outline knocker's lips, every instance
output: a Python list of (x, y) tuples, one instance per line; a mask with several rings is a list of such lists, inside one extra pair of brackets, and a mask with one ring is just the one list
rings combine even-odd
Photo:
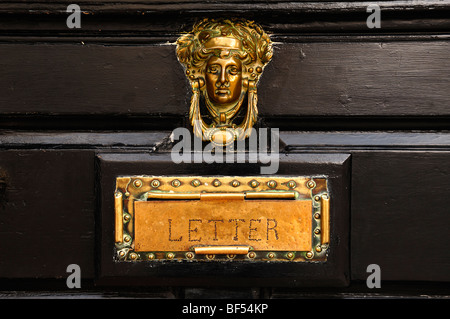
[(231, 94), (231, 91), (228, 89), (216, 89), (215, 92), (216, 94), (223, 95), (227, 95)]

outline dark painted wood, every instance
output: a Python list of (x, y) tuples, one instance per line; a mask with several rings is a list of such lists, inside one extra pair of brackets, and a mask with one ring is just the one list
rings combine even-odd
[(80, 36), (87, 39), (91, 36), (110, 37), (129, 35), (141, 37), (172, 37), (181, 32), (188, 31), (196, 20), (206, 17), (232, 16), (252, 19), (262, 24), (265, 30), (276, 35), (335, 34), (344, 35), (348, 33), (372, 35), (380, 34), (399, 33), (404, 35), (431, 32), (441, 34), (449, 29), (448, 15), (450, 7), (447, 1), (393, 1), (377, 2), (382, 8), (382, 29), (367, 29), (366, 20), (370, 13), (366, 12), (367, 6), (373, 2), (283, 2), (269, 3), (260, 1), (252, 3), (240, 1), (236, 4), (228, 1), (215, 2), (211, 1), (207, 2), (172, 3), (162, 2), (155, 4), (142, 3), (134, 4), (116, 2), (112, 4), (86, 3), (78, 3), (83, 12), (81, 29), (68, 29), (65, 23), (69, 14), (66, 10), (68, 3), (48, 3), (22, 4), (0, 3), (0, 30), (15, 36)]
[[(399, 131), (388, 132), (384, 131), (336, 131), (332, 132), (322, 131), (280, 131), (280, 142), (286, 146), (285, 152), (345, 151), (347, 152), (361, 150), (402, 150), (406, 151), (423, 150), (450, 150), (450, 134), (446, 132), (417, 131), (413, 132)], [(170, 151), (171, 146), (170, 139), (171, 131), (122, 131), (118, 132), (110, 131), (68, 131), (64, 132), (58, 131), (43, 131), (35, 132), (2, 130), (0, 134), (0, 149), (7, 149), (53, 149), (57, 148), (66, 149), (97, 149), (102, 151), (120, 149), (124, 151), (145, 148), (149, 151), (160, 151), (159, 145), (166, 143), (163, 150)]]
[(125, 147), (129, 149), (138, 148), (150, 152), (155, 150), (170, 137), (171, 131), (143, 132), (122, 132), (118, 133), (110, 132), (58, 132), (18, 132), (4, 131), (0, 133), (0, 148), (5, 149), (17, 149), (24, 148), (28, 149), (39, 148), (62, 149), (124, 149)]
[(79, 132), (59, 133), (12, 133), (1, 132), (0, 137), (1, 150), (0, 155), (0, 241), (7, 244), (0, 245), (0, 254), (9, 257), (0, 259), (0, 279), (9, 278), (56, 278), (67, 277), (66, 267), (70, 264), (78, 264), (82, 270), (82, 278), (93, 279), (95, 272), (94, 262), (95, 256), (95, 222), (96, 200), (95, 187), (96, 183), (94, 166), (95, 152), (87, 149), (110, 149), (137, 148), (143, 152), (153, 152), (168, 134), (163, 132), (139, 134), (135, 133), (119, 133), (115, 134)]
[[(418, 131), (422, 132), (440, 130), (448, 130), (450, 127), (450, 117), (436, 115), (434, 116), (372, 116), (368, 117), (362, 116), (304, 116), (300, 117), (288, 116), (264, 116), (264, 123), (269, 127), (280, 128), (284, 130), (301, 131), (325, 131), (332, 132), (336, 131), (340, 132), (349, 131)], [(9, 125), (5, 121), (5, 125)]]
[(0, 154), (0, 166), (6, 182), (6, 189), (1, 199), (0, 214), (0, 254), (6, 257), (0, 259), (0, 278), (67, 278), (66, 268), (70, 264), (78, 264), (82, 270), (81, 274), (83, 278), (93, 278), (94, 274), (95, 218), (95, 195), (94, 188), (95, 177), (92, 173), (94, 169), (94, 154), (90, 151), (59, 151), (45, 150), (7, 151), (3, 150)]
[(8, 58), (1, 61), (2, 73), (0, 84), (0, 109), (2, 113), (17, 114), (17, 113), (50, 114), (124, 114), (142, 115), (149, 114), (184, 114), (187, 110), (188, 92), (187, 83), (181, 66), (176, 59), (174, 45), (147, 47), (143, 46), (107, 47), (100, 45), (80, 45), (49, 45), (38, 46), (22, 45), (8, 45), (0, 47), (0, 55)]
[(440, 72), (450, 72), (450, 62), (444, 57), (450, 46), (449, 42), (435, 42), (426, 44), (415, 42), (397, 43), (325, 43), (284, 45), (275, 50), (273, 63), (269, 64), (264, 73), (259, 90), (262, 114), (302, 116), (375, 116), (436, 115), (447, 115), (448, 91), (450, 80)]
[(365, 280), (369, 274), (366, 270), (369, 264), (380, 264), (383, 280), (418, 281), (450, 281), (450, 273), (446, 270), (450, 265), (450, 255), (448, 250), (442, 249), (442, 244), (450, 240), (448, 229), (450, 221), (448, 211), (450, 204), (448, 196), (442, 195), (443, 190), (450, 188), (450, 142), (448, 133), (440, 132), (292, 132), (280, 134), (288, 152), (314, 152), (326, 150), (331, 152), (348, 151), (352, 154), (351, 239), (351, 263), (353, 280)]
[(353, 152), (359, 150), (403, 150), (408, 151), (419, 150), (450, 150), (450, 135), (446, 132), (432, 132), (428, 131), (414, 132), (396, 132), (377, 131), (379, 132), (366, 131), (318, 132), (305, 131), (301, 132), (282, 132), (280, 134), (280, 138), (286, 146), (285, 147), (287, 152), (313, 152), (317, 150), (328, 150), (332, 151), (345, 150)]
[[(430, 300), (449, 299), (450, 295), (450, 287), (448, 283), (413, 282), (409, 282), (400, 284), (395, 282), (383, 281), (381, 288), (373, 289), (368, 288), (365, 281), (354, 281), (350, 287), (337, 289), (311, 288), (306, 289), (278, 288), (271, 289), (269, 293), (270, 298), (277, 299), (342, 299), (370, 299), (374, 298), (381, 299), (393, 299), (391, 300), (405, 299), (414, 300), (407, 306), (408, 310), (411, 310), (410, 306), (417, 301), (424, 300)], [(384, 311), (385, 307), (381, 307)]]
[[(367, 277), (366, 268), (369, 263), (380, 263), (384, 280), (406, 280), (449, 281), (448, 272), (439, 270), (448, 268), (450, 260), (448, 253), (440, 244), (449, 240), (446, 229), (448, 222), (447, 197), (441, 195), (443, 190), (449, 187), (448, 152), (450, 148), (450, 138), (448, 133), (400, 132), (396, 133), (378, 132), (282, 132), (281, 137), (289, 152), (348, 152), (352, 154), (352, 195), (351, 250), (352, 279), (363, 280)], [(1, 253), (12, 257), (1, 261), (0, 266), (1, 278), (14, 278), (55, 277), (66, 276), (65, 267), (69, 262), (83, 265), (83, 276), (93, 279), (94, 273), (94, 233), (93, 226), (96, 207), (94, 191), (95, 179), (94, 164), (95, 151), (82, 150), (93, 147), (99, 151), (135, 150), (149, 152), (169, 134), (143, 132), (125, 133), (51, 133), (3, 132), (0, 141), (3, 148), (28, 150), (3, 150), (0, 157), (0, 165), (4, 190), (2, 196), (1, 228), (0, 235), (3, 241), (11, 244), (1, 246)], [(143, 155), (136, 154), (125, 156), (133, 161)], [(215, 173), (213, 166), (205, 168), (204, 173)], [(242, 167), (250, 173), (258, 174), (258, 169), (251, 171), (247, 165)], [(63, 235), (62, 239), (55, 241), (56, 236)], [(29, 267), (28, 260), (33, 260), (33, 266)], [(84, 189), (80, 194), (74, 189)], [(51, 250), (39, 248), (52, 246)], [(123, 172), (128, 166), (124, 162)], [(57, 151), (55, 147), (66, 149)], [(51, 197), (52, 192), (59, 195)], [(119, 162), (124, 160), (118, 155)], [(70, 251), (64, 250), (69, 245)], [(60, 253), (53, 254), (54, 249)]]
[[(360, 13), (365, 11), (368, 5), (373, 2), (367, 1), (309, 1), (305, 0), (297, 1), (263, 1), (259, 0), (242, 2), (237, 0), (225, 1), (194, 2), (185, 0), (168, 2), (154, 1), (148, 1), (144, 3), (139, 1), (96, 1), (82, 0), (77, 3), (86, 14), (97, 14), (114, 13), (131, 14), (135, 13), (144, 14), (150, 14), (155, 13), (168, 15), (176, 12), (182, 19), (183, 16), (211, 14), (231, 15), (240, 13), (249, 16), (256, 14), (263, 15), (268, 21), (281, 16), (289, 16), (303, 14), (325, 13), (339, 15), (348, 15), (355, 12)], [(0, 13), (25, 13), (29, 15), (36, 15), (43, 14), (52, 15), (64, 13), (66, 8), (70, 1), (9, 1), (0, 5)], [(448, 1), (431, 1), (422, 0), (418, 1), (381, 1), (377, 2), (385, 13), (396, 12), (396, 16), (405, 12), (426, 12), (432, 15), (440, 10), (444, 11), (449, 9)]]
[(427, 281), (450, 281), (450, 251), (444, 247), (450, 239), (448, 228), (450, 221), (449, 209), (450, 205), (450, 197), (446, 195), (446, 190), (450, 188), (450, 152), (356, 152), (352, 154), (352, 214), (351, 239), (352, 261), (352, 279), (366, 280), (367, 276), (366, 268), (370, 264), (378, 264), (381, 268), (382, 280)]
[(186, 126), (187, 121), (186, 117), (179, 115), (164, 115), (158, 114), (138, 116), (118, 114), (112, 115), (75, 115), (37, 115), (24, 114), (20, 115), (5, 115), (0, 118), (0, 128), (4, 130), (12, 130), (16, 129), (29, 131), (47, 129), (45, 130), (70, 131), (87, 131), (91, 130), (104, 131), (118, 130), (125, 131), (140, 131), (145, 130), (152, 131), (157, 130), (164, 131)]
[[(238, 296), (244, 298), (362, 298), (379, 297), (448, 298), (450, 256), (447, 250), (449, 217), (446, 191), (449, 187), (450, 121), (449, 61), (450, 7), (449, 1), (378, 1), (382, 8), (382, 29), (368, 29), (365, 23), (369, 1), (219, 1), (195, 2), (189, 1), (79, 0), (82, 10), (82, 30), (70, 30), (65, 26), (67, 2), (16, 0), (0, 3), (0, 199), (0, 298), (56, 296), (66, 298), (81, 296), (88, 298), (197, 298)], [(224, 277), (230, 288), (164, 288), (138, 290), (126, 286), (129, 278), (111, 278), (110, 285), (126, 284), (117, 290), (95, 286), (97, 247), (101, 238), (99, 192), (101, 172), (94, 167), (96, 155), (100, 153), (108, 158), (106, 188), (115, 172), (138, 173), (156, 168), (141, 159), (171, 150), (167, 138), (173, 127), (186, 126), (190, 91), (182, 69), (176, 60), (174, 42), (180, 33), (188, 30), (197, 18), (224, 16), (240, 16), (260, 22), (276, 42), (274, 59), (267, 67), (259, 87), (259, 110), (264, 125), (292, 131), (281, 133), (283, 151), (291, 156), (312, 156), (318, 160), (317, 166), (307, 165), (298, 170), (307, 173), (332, 169), (322, 161), (339, 152), (352, 155), (347, 170), (339, 172), (351, 187), (342, 191), (351, 207), (351, 219), (340, 225), (352, 239), (347, 247), (350, 258), (337, 267), (348, 267), (344, 280), (352, 279), (347, 288), (270, 288), (280, 283), (273, 279), (264, 282), (265, 288), (236, 288), (237, 284)], [(65, 291), (66, 267), (70, 262), (82, 266), (83, 292)], [(366, 268), (371, 262), (381, 265), (382, 289), (369, 291), (365, 285)], [(241, 167), (227, 166), (224, 171), (258, 174), (257, 166), (245, 165)], [(165, 165), (160, 172), (198, 172), (197, 168), (185, 165), (175, 169)], [(308, 280), (295, 282), (301, 285), (324, 274), (335, 275), (336, 269), (323, 269), (317, 273), (312, 271)], [(190, 281), (171, 277), (160, 285), (188, 285)], [(200, 171), (212, 175), (218, 167), (203, 165)], [(215, 266), (199, 272), (224, 270)], [(121, 161), (130, 157), (131, 167)], [(186, 269), (178, 274), (192, 276)], [(238, 284), (252, 284), (249, 279)]]
[[(267, 12), (282, 13), (291, 13), (306, 12), (310, 13), (319, 12), (327, 10), (335, 13), (340, 10), (347, 14), (353, 11), (364, 9), (373, 2), (352, 0), (348, 1), (336, 1), (322, 0), (310, 1), (306, 0), (288, 1), (282, 1), (270, 0), (266, 1), (254, 0), (243, 2), (237, 0), (233, 0), (225, 2), (220, 1), (198, 2), (194, 2), (187, 0), (180, 0), (168, 2), (154, 1), (147, 1), (144, 3), (134, 0), (111, 1), (105, 0), (101, 1), (81, 0), (77, 2), (84, 6), (84, 10), (91, 13), (116, 12), (129, 13), (134, 11), (147, 12), (153, 11), (158, 12), (182, 11), (188, 13), (192, 11), (202, 12), (213, 12), (218, 10), (231, 12), (241, 10), (248, 14), (262, 9), (267, 15)], [(45, 11), (49, 14), (54, 14), (58, 12), (56, 9), (66, 8), (71, 3), (70, 0), (58, 1), (42, 1), (16, 0), (2, 3), (0, 7), (0, 12), (10, 13), (19, 12), (25, 9), (34, 9), (29, 14), (38, 14)], [(412, 2), (410, 1), (401, 1), (383, 0), (377, 2), (381, 8), (387, 11), (398, 10), (405, 10), (430, 11), (442, 9), (448, 9), (448, 1), (441, 1), (437, 0), (433, 1), (421, 0)]]
[[(296, 43), (276, 44), (274, 58), (265, 70), (259, 86), (259, 108), (261, 117), (280, 116), (302, 117), (307, 116), (399, 116), (449, 116), (450, 87), (450, 62), (447, 56), (450, 49), (450, 42), (442, 41), (427, 42), (413, 41), (409, 42), (369, 43)], [(139, 116), (160, 114), (184, 116), (188, 113), (190, 90), (182, 69), (175, 56), (175, 45), (131, 46), (73, 45), (66, 44), (46, 45), (6, 44), (0, 46), (0, 54), (9, 58), (2, 60), (1, 65), (3, 75), (0, 79), (0, 113), (12, 115), (16, 114), (79, 115), (110, 115)]]
[[(272, 311), (278, 306), (286, 312), (291, 313), (292, 309), (287, 305), (296, 303), (300, 299), (307, 299), (308, 305), (323, 303), (322, 299), (327, 299), (329, 306), (332, 299), (352, 299), (351, 305), (339, 302), (346, 310), (348, 306), (355, 305), (354, 299), (366, 300), (371, 299), (389, 299), (398, 301), (398, 299), (407, 299), (408, 310), (411, 310), (411, 305), (426, 305), (420, 302), (428, 301), (427, 305), (433, 305), (433, 310), (439, 305), (443, 306), (447, 303), (436, 303), (437, 299), (443, 301), (450, 299), (450, 289), (447, 283), (434, 283), (412, 282), (402, 284), (387, 282), (383, 282), (382, 288), (375, 290), (367, 288), (364, 282), (354, 282), (349, 287), (341, 288), (316, 288), (312, 287), (302, 288), (287, 288), (283, 287), (271, 288), (237, 288), (215, 287), (198, 288), (134, 287), (105, 287), (93, 286), (83, 280), (81, 289), (65, 289), (65, 280), (55, 280), (51, 283), (47, 280), (32, 280), (24, 281), (15, 280), (8, 283), (0, 282), (1, 286), (0, 297), (4, 303), (7, 299), (37, 299), (31, 310), (36, 311), (35, 305), (47, 305), (41, 299), (111, 299), (111, 306), (117, 315), (119, 309), (126, 315), (129, 311), (128, 307), (132, 298), (133, 305), (137, 305), (136, 299), (144, 299), (142, 305), (146, 307), (161, 307), (165, 304), (163, 299), (187, 299), (183, 302), (168, 301), (168, 305), (181, 304), (180, 308), (175, 308), (175, 312), (178, 316), (181, 305), (187, 305), (191, 302), (196, 305), (205, 304), (205, 300), (194, 300), (198, 299), (213, 299), (211, 303), (216, 304), (219, 299), (228, 299), (241, 300), (245, 303), (256, 303), (248, 299), (265, 299), (262, 303), (268, 303)], [(292, 299), (288, 303), (284, 302), (279, 303), (274, 299)], [(329, 312), (335, 312), (337, 304), (333, 304)], [(120, 301), (124, 303), (124, 307), (119, 306)]]

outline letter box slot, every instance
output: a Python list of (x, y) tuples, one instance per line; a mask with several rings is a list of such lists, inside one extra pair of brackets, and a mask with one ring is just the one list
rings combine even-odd
[(330, 223), (330, 196), (327, 186), (327, 179), (323, 177), (195, 177), (169, 176), (131, 176), (117, 178), (115, 197), (115, 221), (116, 257), (118, 261), (153, 262), (157, 261), (186, 260), (201, 262), (227, 260), (245, 261), (270, 260), (293, 262), (322, 261), (326, 260), (329, 241)]

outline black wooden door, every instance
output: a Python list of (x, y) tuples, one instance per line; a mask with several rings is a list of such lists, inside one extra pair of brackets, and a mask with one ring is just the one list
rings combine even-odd
[[(450, 152), (450, 33), (450, 3), (446, 1), (378, 1), (378, 10), (369, 8), (370, 2), (293, 1), (210, 1), (206, 3), (183, 1), (79, 1), (80, 27), (70, 28), (67, 22), (72, 12), (67, 10), (72, 1), (11, 1), (0, 4), (0, 243), (0, 293), (5, 297), (63, 295), (182, 298), (224, 297), (247, 298), (359, 297), (381, 296), (448, 297), (450, 276), (449, 226)], [(131, 279), (134, 269), (120, 270), (105, 283), (101, 281), (103, 233), (109, 227), (102, 218), (102, 191), (115, 188), (108, 174), (140, 174), (152, 167), (135, 159), (165, 156), (170, 152), (170, 133), (177, 127), (189, 127), (188, 113), (191, 90), (175, 53), (175, 41), (182, 33), (190, 30), (195, 21), (206, 17), (240, 17), (257, 21), (269, 33), (274, 44), (273, 60), (267, 65), (258, 87), (259, 118), (264, 127), (280, 129), (281, 156), (308, 157), (310, 164), (298, 168), (304, 175), (321, 169), (335, 175), (339, 186), (336, 201), (349, 213), (338, 218), (341, 249), (326, 273), (340, 272), (316, 286), (316, 272), (307, 269), (302, 280), (281, 285), (274, 279), (246, 284), (237, 279), (222, 277), (213, 288), (200, 276), (197, 283), (182, 279), (193, 271), (214, 271), (214, 264), (175, 269), (181, 276), (139, 285)], [(181, 171), (159, 164), (157, 174), (185, 173), (214, 175), (214, 168), (203, 164), (190, 166)], [(66, 284), (71, 263), (81, 268), (81, 288), (69, 289)], [(373, 273), (369, 265), (377, 265), (381, 271), (381, 288), (368, 288), (367, 279)], [(236, 164), (225, 169), (230, 174), (259, 173), (250, 166)], [(264, 265), (250, 271), (265, 273)]]

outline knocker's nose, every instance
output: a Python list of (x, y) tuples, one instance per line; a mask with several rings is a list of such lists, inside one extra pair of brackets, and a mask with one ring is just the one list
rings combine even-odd
[(215, 84), (217, 88), (224, 87), (229, 87), (230, 83), (229, 83), (228, 79), (220, 77)]
[(226, 72), (221, 72), (218, 81), (219, 86), (229, 86), (229, 83), (228, 78), (226, 74)]

